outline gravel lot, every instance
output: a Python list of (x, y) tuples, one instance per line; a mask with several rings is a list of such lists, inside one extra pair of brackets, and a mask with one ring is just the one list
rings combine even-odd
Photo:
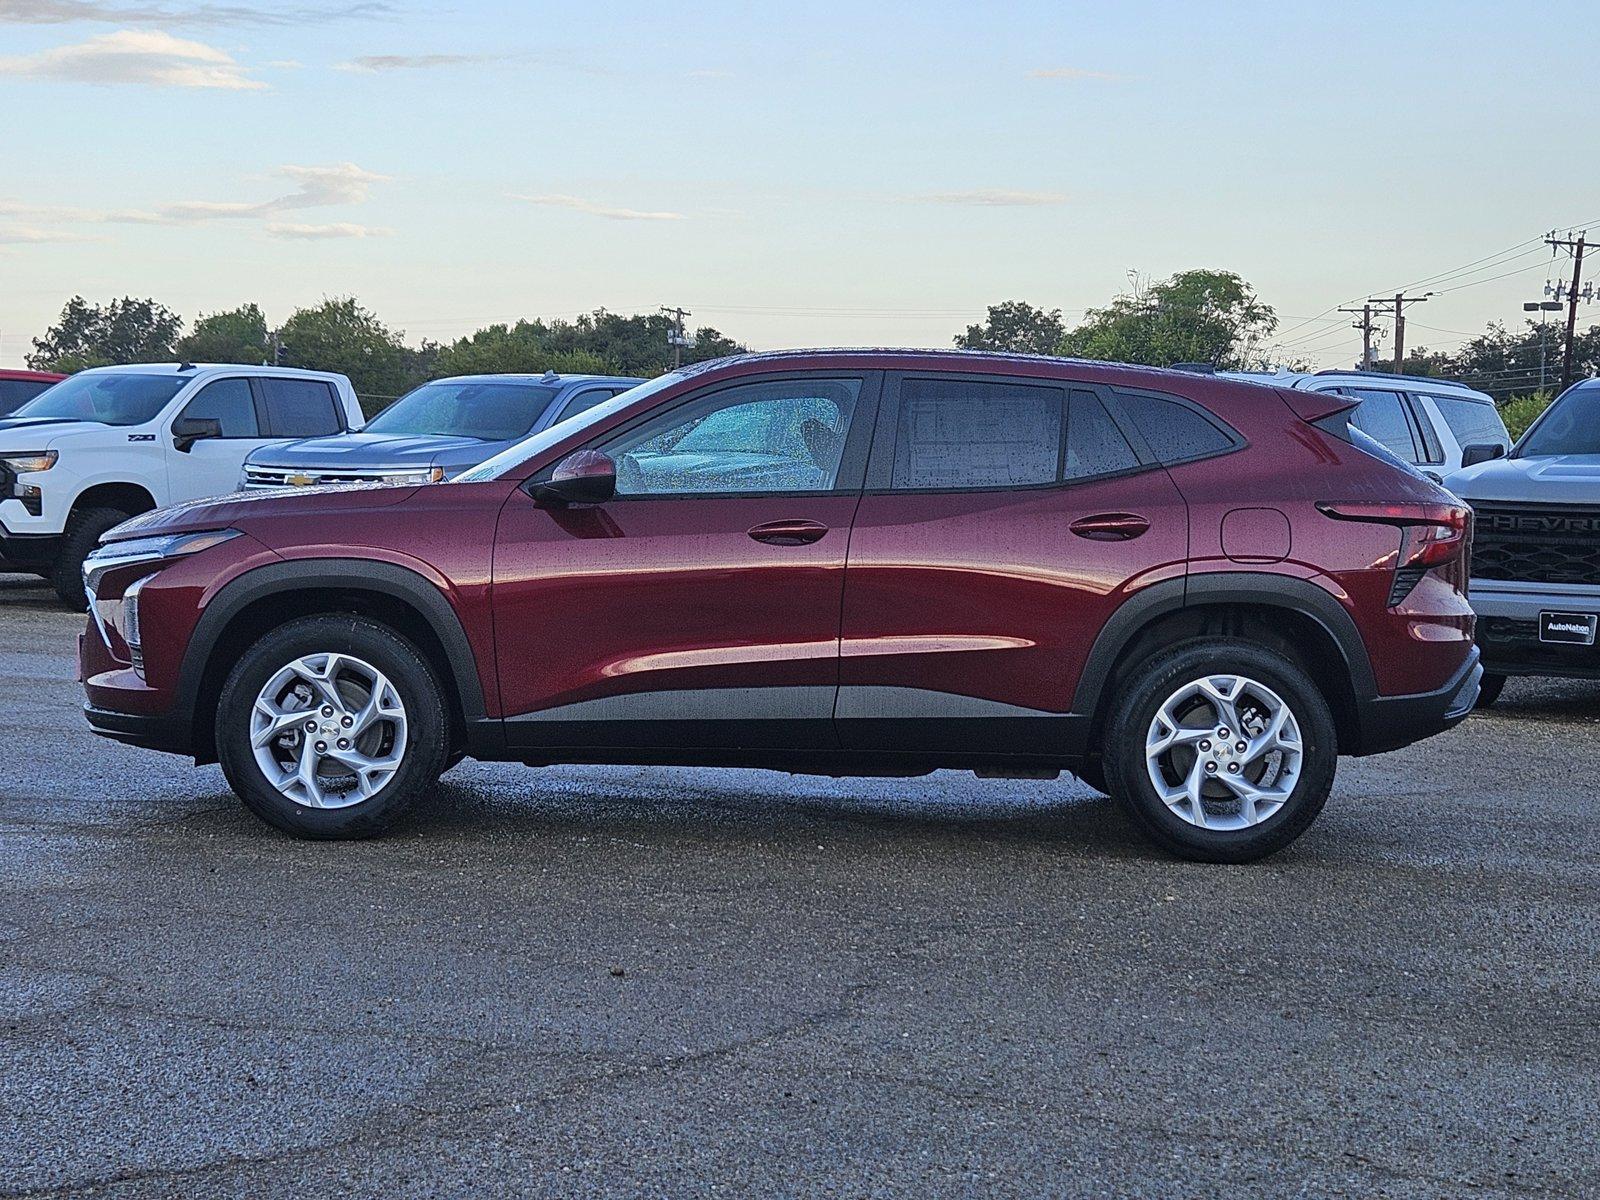
[(831, 781), (754, 772), (594, 768), (539, 771), (466, 763), (447, 776), (436, 802), (397, 835), (373, 844), (317, 845), (283, 839), (242, 812), (216, 770), (95, 739), (79, 719), (72, 647), (82, 619), (58, 611), (26, 578), (4, 576), (0, 591), (0, 1196), (291, 1196), (1600, 1195), (1599, 685), (1514, 681), (1496, 712), (1403, 753), (1345, 763), (1329, 808), (1296, 848), (1253, 868), (1180, 865), (1147, 849), (1112, 803), (1075, 784), (981, 781), (950, 773), (913, 781)]

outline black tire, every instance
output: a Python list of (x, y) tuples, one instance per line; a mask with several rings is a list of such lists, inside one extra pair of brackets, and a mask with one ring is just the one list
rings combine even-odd
[(61, 603), (80, 611), (87, 609), (87, 597), (84, 590), (82, 572), (84, 560), (98, 546), (101, 536), (110, 529), (128, 520), (131, 515), (119, 509), (104, 507), (92, 507), (78, 510), (71, 514), (62, 537), (58, 554), (48, 576)]
[[(1235, 637), (1207, 637), (1183, 641), (1146, 659), (1121, 682), (1114, 697), (1102, 751), (1110, 790), (1154, 842), (1181, 859), (1214, 863), (1242, 863), (1260, 860), (1298, 839), (1319, 814), (1331, 789), (1337, 760), (1337, 736), (1328, 703), (1304, 671), (1287, 656)], [(1189, 822), (1162, 802), (1146, 766), (1146, 736), (1162, 705), (1188, 682), (1219, 673), (1251, 678), (1276, 693), (1290, 709), (1300, 730), (1302, 749), (1299, 777), (1283, 805), (1259, 824), (1236, 830), (1207, 830)]]
[[(429, 661), (408, 640), (389, 627), (359, 616), (332, 614), (296, 619), (264, 635), (242, 655), (220, 692), (215, 721), (215, 739), (222, 768), (233, 790), (258, 817), (284, 832), (311, 839), (354, 839), (381, 835), (411, 805), (436, 786), (450, 752), (450, 723), (443, 688)], [(250, 744), (250, 720), (258, 695), (278, 671), (299, 657), (323, 653), (349, 654), (382, 672), (394, 686), (405, 709), (407, 732), (400, 768), (370, 797), (339, 808), (315, 808), (304, 806), (278, 790), (264, 773)]]
[(1480, 684), (1480, 691), (1475, 704), (1475, 709), (1487, 709), (1494, 705), (1499, 698), (1507, 681), (1507, 677), (1503, 675), (1485, 673), (1482, 678)]

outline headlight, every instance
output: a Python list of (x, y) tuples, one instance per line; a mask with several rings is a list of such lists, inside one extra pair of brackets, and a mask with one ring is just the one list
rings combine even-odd
[(83, 580), (92, 603), (100, 583), (108, 572), (135, 564), (161, 562), (196, 553), (238, 536), (238, 530), (223, 530), (153, 536), (103, 544), (87, 557), (83, 565)]
[(39, 452), (12, 454), (0, 454), (0, 466), (4, 466), (9, 472), (17, 475), (47, 471), (53, 467), (58, 460), (58, 452), (53, 450)]
[(418, 470), (412, 469), (390, 471), (380, 470), (377, 474), (382, 483), (393, 486), (417, 486), (440, 482), (444, 479), (444, 468), (437, 466)]

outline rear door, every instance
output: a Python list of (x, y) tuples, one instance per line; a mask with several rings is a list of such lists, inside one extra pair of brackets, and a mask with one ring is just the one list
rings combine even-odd
[(187, 418), (215, 419), (221, 424), (221, 437), (198, 440), (181, 450), (168, 433), (167, 452), (170, 503), (231, 493), (239, 487), (243, 461), (254, 450), (273, 440), (264, 434), (260, 408), (249, 376), (215, 378), (209, 381), (180, 409), (175, 421)]
[(1185, 572), (1188, 515), (1181, 494), (1116, 412), (1113, 398), (1095, 387), (1056, 381), (977, 375), (907, 373), (889, 376), (846, 570), (837, 726), (846, 749), (1061, 752), (1076, 684), (1093, 640), (1124, 597), (1145, 584)]

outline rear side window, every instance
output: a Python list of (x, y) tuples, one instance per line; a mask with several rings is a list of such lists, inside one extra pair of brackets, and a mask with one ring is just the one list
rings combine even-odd
[(1237, 436), (1197, 409), (1174, 400), (1142, 393), (1118, 392), (1117, 400), (1137, 426), (1157, 459), (1167, 465), (1221, 453), (1241, 444)]
[(1004, 488), (1054, 483), (1061, 477), (1066, 393), (1056, 388), (977, 380), (908, 379), (902, 381), (891, 486), (903, 490)]
[(1415, 464), (1418, 460), (1418, 455), (1409, 420), (1406, 415), (1400, 395), (1387, 390), (1358, 388), (1347, 388), (1340, 391), (1361, 401), (1351, 418), (1351, 423), (1402, 459)]
[(258, 380), (263, 392), (270, 435), (286, 437), (311, 437), (339, 433), (343, 427), (333, 387), (323, 381), (266, 377)]
[(259, 436), (256, 410), (252, 390), (248, 380), (241, 378), (217, 380), (205, 386), (184, 408), (179, 419), (188, 418), (217, 419), (221, 426), (221, 436), (225, 438), (253, 438)]
[(8, 414), (54, 385), (47, 381), (21, 380), (10, 380), (0, 379), (0, 415)]
[(1453, 397), (1430, 394), (1429, 398), (1437, 407), (1446, 424), (1462, 447), (1477, 444), (1506, 444), (1509, 439), (1504, 425), (1493, 405)]
[(560, 421), (586, 411), (618, 393), (617, 389), (589, 389), (578, 393), (566, 402), (557, 418)]
[(1140, 465), (1139, 459), (1096, 395), (1089, 391), (1075, 390), (1070, 393), (1065, 478), (1074, 479), (1091, 477), (1135, 469)]

